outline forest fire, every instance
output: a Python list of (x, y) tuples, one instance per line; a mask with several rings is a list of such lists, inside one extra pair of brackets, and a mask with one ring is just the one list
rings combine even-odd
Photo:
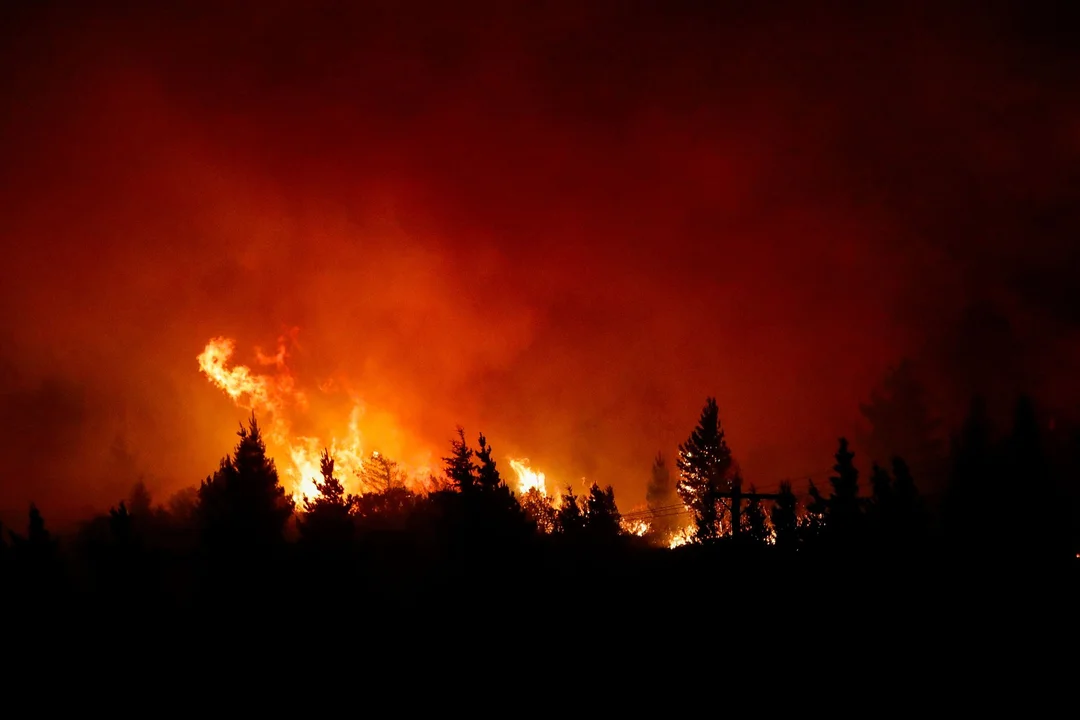
[(627, 534), (640, 537), (644, 536), (650, 531), (651, 527), (647, 521), (639, 519), (623, 519), (620, 523), (621, 529)]
[(668, 548), (673, 549), (687, 544), (691, 542), (693, 538), (694, 530), (693, 526), (684, 526), (672, 534), (668, 542)]
[[(350, 491), (363, 490), (359, 482), (366, 457), (360, 423), (363, 407), (355, 397), (348, 418), (346, 434), (327, 441), (323, 438), (293, 433), (293, 413), (306, 413), (309, 408), (308, 398), (300, 389), (287, 364), (288, 354), (287, 337), (280, 337), (276, 354), (269, 356), (256, 348), (256, 361), (268, 371), (261, 374), (244, 365), (229, 366), (235, 351), (235, 340), (219, 336), (211, 340), (197, 358), (202, 372), (241, 407), (255, 413), (262, 424), (268, 448), (286, 453), (292, 466), (282, 468), (282, 473), (296, 501), (316, 495), (315, 479), (320, 478), (319, 457), (324, 448), (328, 449), (340, 471), (336, 473)], [(424, 489), (417, 477), (420, 473), (408, 473), (404, 483), (420, 490)], [(325, 384), (321, 386), (322, 392), (329, 392), (332, 386)]]
[(516, 459), (511, 458), (508, 462), (516, 474), (518, 479), (518, 494), (524, 495), (531, 490), (535, 489), (545, 496), (548, 495), (546, 487), (546, 478), (544, 472), (539, 472), (530, 468), (528, 459)]

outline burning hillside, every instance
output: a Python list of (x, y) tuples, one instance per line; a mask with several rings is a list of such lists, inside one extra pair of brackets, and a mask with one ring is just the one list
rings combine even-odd
[[(313, 424), (311, 397), (291, 371), (288, 364), (290, 343), (295, 339), (295, 333), (280, 338), (276, 352), (271, 355), (256, 347), (254, 367), (234, 363), (236, 341), (225, 337), (212, 338), (198, 357), (199, 367), (212, 383), (226, 393), (239, 407), (254, 412), (263, 423), (267, 447), (274, 456), (288, 458), (288, 464), (280, 468), (283, 482), (297, 500), (317, 493), (314, 482), (320, 477), (319, 458), (323, 448), (328, 449), (340, 471), (340, 477), (350, 491), (359, 492), (374, 489), (364, 485), (373, 472), (365, 472), (366, 465), (372, 465), (371, 470), (385, 470), (389, 460), (366, 438), (365, 405), (359, 396), (344, 389), (342, 383), (327, 379), (317, 385), (316, 392), (322, 395), (347, 394), (349, 411), (342, 417), (320, 417)], [(401, 483), (415, 491), (427, 491), (428, 467), (422, 455), (394, 472)], [(299, 425), (338, 428), (328, 435), (310, 434), (296, 430)]]

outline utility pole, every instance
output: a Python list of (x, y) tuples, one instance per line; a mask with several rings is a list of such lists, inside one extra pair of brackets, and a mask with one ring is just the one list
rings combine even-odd
[(731, 491), (717, 493), (718, 497), (730, 499), (731, 523), (731, 533), (733, 538), (737, 538), (741, 530), (741, 500), (776, 500), (780, 495), (776, 493), (742, 493), (741, 488), (742, 478), (737, 476), (732, 480)]

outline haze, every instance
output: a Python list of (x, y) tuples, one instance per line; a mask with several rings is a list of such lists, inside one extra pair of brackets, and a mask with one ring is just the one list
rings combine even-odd
[(717, 396), (729, 440), (748, 480), (763, 486), (827, 469), (839, 434), (853, 435), (871, 388), (904, 356), (921, 361), (941, 415), (951, 419), (978, 387), (1033, 390), (1055, 406), (1075, 402), (1080, 342), (1071, 289), (1078, 265), (1080, 121), (1076, 57), (1052, 6), (951, 4), (903, 3), (905, 10), (840, 16), (807, 4), (669, 4), (545, 3), (543, 13), (506, 4), (376, 3), (357, 9), (306, 1), (107, 10), (107, 3), (11, 2), (0, 9), (0, 230), (6, 252), (0, 271), (0, 415), (3, 419), (0, 519), (9, 522), (35, 500), (48, 517), (75, 516), (117, 502), (141, 473), (159, 498), (205, 477), (232, 447), (242, 411), (200, 374), (195, 358), (212, 336), (235, 337), (243, 363), (297, 326), (294, 368), (312, 388), (329, 376), (346, 379), (399, 442), (443, 455), (456, 424), (487, 434), (506, 473), (508, 457), (528, 457), (552, 479), (612, 483), (624, 508), (641, 503), (652, 457), (686, 439), (708, 394)]

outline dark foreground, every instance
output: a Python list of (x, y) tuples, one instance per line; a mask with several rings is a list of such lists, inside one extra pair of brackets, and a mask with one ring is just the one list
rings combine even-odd
[(293, 546), (272, 557), (238, 556), (232, 561), (162, 556), (127, 558), (94, 575), (7, 573), (3, 597), (10, 630), (37, 628), (75, 636), (125, 637), (127, 643), (179, 643), (184, 646), (225, 642), (268, 642), (306, 637), (315, 642), (347, 642), (372, 649), (406, 644), (411, 647), (496, 646), (539, 655), (575, 647), (585, 654), (661, 644), (676, 658), (688, 653), (714, 653), (746, 642), (752, 655), (777, 639), (794, 647), (872, 645), (962, 647), (968, 654), (978, 647), (999, 647), (1009, 637), (1038, 637), (1050, 647), (1075, 635), (1079, 561), (1053, 563), (952, 553), (925, 553), (901, 556), (783, 556), (770, 551), (733, 552), (718, 548), (687, 547), (667, 550), (628, 546), (569, 549), (550, 544), (510, 551), (494, 548), (468, 554), (430, 553), (425, 558), (397, 549), (312, 558)]

